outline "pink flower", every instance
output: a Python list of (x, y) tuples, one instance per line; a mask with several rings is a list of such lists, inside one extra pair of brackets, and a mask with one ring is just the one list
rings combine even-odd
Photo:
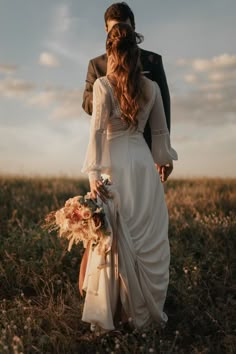
[(74, 221), (78, 221), (83, 219), (82, 218), (81, 214), (79, 210), (74, 210), (71, 215), (71, 216)]
[(73, 207), (78, 206), (78, 198), (79, 200), (80, 196), (75, 196), (77, 197), (69, 198), (65, 203), (65, 207)]
[(85, 209), (81, 211), (82, 218), (84, 219), (88, 219), (92, 217), (92, 213), (90, 209), (89, 208), (85, 208)]

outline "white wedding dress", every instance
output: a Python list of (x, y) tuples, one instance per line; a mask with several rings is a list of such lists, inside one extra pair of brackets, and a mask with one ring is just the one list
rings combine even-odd
[[(143, 88), (149, 98), (138, 114), (138, 129), (128, 127), (120, 118), (121, 115), (118, 102), (113, 93), (113, 87), (105, 75), (94, 82), (93, 105), (93, 111), (88, 148), (82, 171), (89, 174), (89, 179), (99, 179), (103, 173), (109, 174), (112, 182), (110, 189), (113, 193), (113, 199), (109, 199), (107, 204), (103, 204), (112, 232), (110, 240), (110, 250), (104, 255), (99, 255), (96, 249), (90, 248), (83, 287), (86, 292), (82, 320), (107, 330), (114, 329), (114, 316), (119, 295), (124, 310), (128, 318), (132, 319), (133, 325), (139, 328), (147, 325), (153, 321), (163, 325), (167, 322), (167, 316), (163, 311), (169, 280), (169, 270), (170, 254), (168, 236), (168, 213), (165, 201), (163, 186), (154, 162), (163, 165), (177, 159), (177, 153), (171, 146), (159, 87), (155, 82), (143, 77)], [(152, 134), (152, 152), (148, 147), (143, 136), (143, 132), (148, 118)]]

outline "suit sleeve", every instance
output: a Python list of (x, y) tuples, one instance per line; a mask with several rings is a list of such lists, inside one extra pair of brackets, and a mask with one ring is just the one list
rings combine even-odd
[(170, 132), (171, 124), (171, 108), (170, 95), (167, 81), (163, 65), (162, 58), (163, 57), (159, 57), (157, 62), (154, 64), (154, 68), (153, 77), (154, 81), (157, 82), (160, 88), (163, 104), (165, 113), (166, 121), (169, 132)]
[(84, 110), (87, 114), (92, 115), (93, 105), (93, 85), (96, 79), (97, 79), (92, 61), (90, 59), (88, 66), (86, 81), (85, 89), (83, 95), (83, 101), (82, 106)]

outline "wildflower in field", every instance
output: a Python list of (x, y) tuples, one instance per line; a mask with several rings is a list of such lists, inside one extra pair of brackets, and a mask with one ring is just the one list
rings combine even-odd
[(186, 275), (188, 272), (188, 268), (186, 267), (184, 267), (183, 270)]

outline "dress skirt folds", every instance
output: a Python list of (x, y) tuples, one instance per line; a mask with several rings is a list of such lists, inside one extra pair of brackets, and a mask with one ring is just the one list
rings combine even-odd
[[(163, 186), (156, 168), (154, 162), (162, 165), (177, 159), (177, 153), (170, 147), (170, 139), (167, 127), (159, 87), (149, 79), (143, 78), (150, 98), (138, 115), (138, 129), (127, 127), (120, 118), (121, 114), (110, 83), (107, 76), (96, 80), (94, 87), (93, 113), (90, 132), (90, 138), (87, 153), (82, 171), (88, 173), (90, 179), (99, 179), (102, 173), (109, 174), (112, 182), (109, 188), (113, 196), (106, 204), (100, 202), (105, 210), (107, 220), (112, 231), (110, 249), (105, 255), (98, 254), (96, 247), (88, 249), (88, 259), (82, 288), (86, 291), (82, 320), (106, 330), (114, 330), (114, 318), (119, 297), (126, 316), (132, 319), (133, 324), (138, 328), (145, 326), (153, 321), (164, 325), (167, 321), (167, 316), (163, 311), (169, 279), (170, 250), (168, 236), (168, 212), (165, 201)], [(152, 151), (150, 151), (143, 137), (143, 131), (148, 118), (150, 123), (152, 134)]]

